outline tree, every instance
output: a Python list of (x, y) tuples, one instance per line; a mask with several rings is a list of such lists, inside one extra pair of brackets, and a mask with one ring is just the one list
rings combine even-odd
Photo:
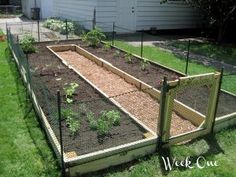
[[(225, 34), (226, 29), (227, 29), (229, 22), (235, 18), (236, 14), (236, 0), (184, 0), (188, 3), (197, 8), (201, 10), (208, 21), (208, 23), (211, 27), (214, 26), (216, 27), (218, 31), (217, 40), (219, 42), (221, 42)], [(167, 2), (169, 0), (163, 0), (163, 2)]]

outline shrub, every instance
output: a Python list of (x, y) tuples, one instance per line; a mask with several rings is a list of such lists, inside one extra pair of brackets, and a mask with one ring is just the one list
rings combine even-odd
[(98, 47), (101, 42), (101, 41), (105, 39), (105, 35), (102, 33), (100, 29), (96, 28), (94, 29), (89, 32), (85, 34), (84, 34), (81, 36), (83, 41), (87, 42), (89, 46), (96, 47)]
[(21, 40), (20, 38), (20, 44), (24, 53), (32, 53), (36, 52), (36, 48), (34, 46), (35, 40), (32, 35), (28, 34), (25, 34)]

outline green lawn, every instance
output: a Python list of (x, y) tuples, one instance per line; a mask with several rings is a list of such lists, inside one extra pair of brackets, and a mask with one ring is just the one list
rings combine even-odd
[(56, 162), (51, 149), (49, 147), (43, 132), (40, 128), (35, 114), (33, 110), (30, 111), (31, 105), (28, 99), (26, 99), (26, 90), (23, 86), (15, 64), (10, 55), (9, 49), (8, 51), (6, 47), (7, 46), (6, 42), (0, 42), (0, 47), (0, 116), (0, 177), (54, 177), (59, 176), (58, 169)]
[[(26, 101), (26, 91), (20, 78), (14, 62), (11, 58), (4, 42), (0, 44), (0, 109), (0, 145), (1, 143), (0, 150), (0, 176), (7, 177), (50, 177), (59, 176), (59, 171), (57, 168), (56, 161), (52, 154), (52, 150), (49, 148), (44, 135), (37, 122), (36, 117), (33, 111), (29, 112), (31, 105), (27, 99)], [(195, 168), (193, 169), (187, 169), (183, 168), (175, 169), (166, 175), (169, 176), (190, 177), (201, 177), (205, 176), (214, 177), (231, 177), (235, 176), (236, 172), (235, 164), (236, 160), (236, 129), (234, 128), (218, 133), (215, 137), (211, 137), (196, 140), (185, 145), (178, 145), (171, 147), (170, 156), (179, 160), (183, 160), (187, 157), (190, 156), (193, 163), (198, 156), (203, 156), (209, 161), (216, 161), (218, 165), (217, 167), (209, 167), (202, 169)], [(160, 154), (156, 154), (149, 157), (139, 159), (137, 163), (130, 167), (130, 166), (125, 165), (107, 170), (103, 174), (97, 173), (89, 176), (99, 177), (103, 176), (112, 177), (147, 177), (162, 176), (166, 173), (163, 169), (163, 162)]]
[[(219, 45), (212, 43), (208, 42), (204, 42), (192, 41), (190, 47), (191, 45), (190, 50), (191, 52), (205, 56), (216, 59), (220, 61), (224, 61), (226, 63), (233, 64), (231, 65), (236, 65), (236, 46), (229, 45)], [(187, 50), (188, 42), (189, 41), (172, 41), (174, 42), (170, 42), (166, 45), (173, 46), (182, 50)]]
[[(152, 60), (169, 67), (184, 73), (185, 71), (186, 61), (184, 58), (180, 58), (169, 52), (164, 51), (159, 49), (158, 47), (144, 46), (144, 51), (143, 55), (144, 57)], [(215, 69), (211, 67), (207, 67), (203, 65), (192, 62), (190, 62), (189, 65), (188, 74), (190, 75), (201, 74), (215, 71)], [(224, 77), (223, 82), (222, 88), (226, 90), (236, 94), (236, 76), (226, 76), (228, 77)], [(123, 49), (135, 54), (140, 55), (140, 47), (136, 47), (132, 45), (122, 41), (115, 41), (115, 45)]]

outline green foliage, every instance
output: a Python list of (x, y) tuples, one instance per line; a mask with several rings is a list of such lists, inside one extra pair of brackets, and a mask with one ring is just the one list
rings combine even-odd
[(67, 127), (68, 127), (71, 135), (74, 136), (75, 136), (80, 127), (80, 123), (77, 119), (76, 121), (76, 117), (79, 115), (72, 110), (73, 109), (68, 108), (67, 109), (63, 109), (62, 112), (62, 118), (65, 119)]
[(116, 50), (114, 54), (114, 57), (119, 57), (121, 53), (120, 50)]
[(125, 59), (127, 63), (131, 64), (133, 59), (133, 57), (132, 53), (126, 53), (125, 55)]
[(70, 83), (70, 85), (68, 87), (64, 88), (64, 90), (66, 94), (66, 102), (68, 103), (72, 103), (73, 101), (73, 95), (75, 92), (77, 87), (78, 89), (79, 85), (76, 83)]
[(141, 68), (141, 70), (145, 71), (146, 69), (150, 64), (147, 60), (143, 59), (145, 60), (141, 60), (140, 62)]
[(34, 46), (35, 40), (32, 35), (28, 34), (25, 34), (22, 39), (19, 40), (21, 41), (19, 41), (22, 48), (25, 54), (26, 53), (32, 53), (36, 52), (36, 48)]
[(103, 46), (103, 50), (105, 51), (109, 51), (111, 49), (111, 45), (109, 43), (105, 43)]
[[(43, 26), (52, 30), (55, 31), (59, 32), (59, 33), (64, 35), (65, 33), (66, 35), (66, 23), (65, 21), (58, 18), (50, 18), (45, 21), (44, 20)], [(79, 29), (80, 28), (82, 27), (77, 24), (71, 21), (67, 21), (67, 27), (68, 33), (74, 33), (74, 31)]]
[(78, 120), (72, 119), (69, 123), (68, 125), (70, 133), (70, 135), (75, 136), (80, 128), (80, 122)]
[(99, 28), (96, 28), (92, 30), (87, 33), (86, 33), (81, 36), (83, 41), (87, 42), (89, 46), (96, 47), (98, 47), (100, 45), (101, 41), (105, 39), (106, 36), (103, 34)]
[(97, 130), (98, 126), (98, 124), (96, 120), (95, 119), (94, 113), (90, 111), (86, 114), (89, 122), (89, 125), (90, 129), (95, 130)]
[(97, 130), (98, 135), (100, 136), (104, 136), (108, 134), (109, 134), (110, 129), (114, 126), (116, 126), (120, 125), (120, 115), (119, 111), (112, 110), (110, 111), (102, 111), (100, 114), (100, 115), (96, 121), (94, 114), (90, 111), (86, 114), (88, 119), (90, 129), (93, 130)]
[(108, 124), (116, 126), (120, 125), (120, 113), (118, 111), (112, 110), (110, 111), (102, 111), (101, 114), (100, 119), (101, 119), (108, 122)]
[(97, 132), (99, 136), (104, 136), (108, 135), (111, 128), (111, 126), (108, 122), (101, 119), (98, 119), (97, 124)]

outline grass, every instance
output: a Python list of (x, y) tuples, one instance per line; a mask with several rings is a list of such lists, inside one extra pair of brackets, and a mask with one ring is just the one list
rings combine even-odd
[[(169, 52), (164, 51), (160, 49), (157, 47), (148, 46), (144, 46), (144, 51), (143, 56), (146, 58), (150, 59), (168, 67), (172, 68), (176, 70), (184, 73), (185, 71), (186, 61), (184, 58), (180, 58)], [(189, 75), (193, 75), (207, 73), (216, 71), (215, 70), (215, 68), (211, 67), (207, 67), (203, 65), (192, 62), (189, 63), (188, 73)], [(222, 88), (228, 91), (236, 94), (236, 76), (228, 76), (223, 78), (223, 81)], [(137, 47), (122, 41), (115, 41), (115, 45), (118, 47), (128, 51), (135, 54), (140, 55), (140, 47)]]
[[(224, 62), (229, 64), (236, 65), (236, 47), (231, 45), (218, 45), (214, 43), (206, 42), (191, 41), (191, 52), (197, 54), (198, 54), (212, 58), (216, 59), (220, 61), (224, 61)], [(169, 42), (168, 45), (171, 46), (178, 48), (182, 50), (187, 50), (188, 42), (189, 41), (172, 41), (174, 42)]]
[(9, 50), (7, 50), (7, 42), (1, 42), (0, 45), (0, 103), (0, 145), (0, 158), (1, 156), (0, 165), (0, 176), (9, 177), (17, 176), (28, 177), (38, 176), (43, 177), (54, 177), (59, 176), (58, 169), (56, 162), (51, 149), (49, 147), (45, 137), (37, 121), (36, 116), (28, 99), (26, 96), (26, 90), (20, 78), (14, 62), (11, 57)]
[[(1, 143), (0, 150), (0, 176), (12, 177), (16, 177), (20, 176), (25, 177), (50, 177), (59, 176), (59, 171), (56, 164), (55, 159), (52, 154), (52, 150), (49, 148), (44, 135), (37, 122), (36, 117), (34, 112), (29, 110), (31, 106), (28, 99), (26, 99), (26, 92), (19, 75), (14, 62), (11, 58), (5, 41), (0, 44), (0, 103), (0, 145)], [(195, 169), (176, 168), (168, 173), (163, 170), (163, 162), (161, 158), (161, 154), (155, 154), (149, 157), (142, 158), (137, 161), (139, 163), (132, 163), (129, 165), (126, 164), (122, 166), (106, 170), (102, 173), (98, 173), (87, 175), (91, 177), (99, 177), (103, 176), (110, 177), (140, 177), (145, 176), (149, 177), (160, 176), (167, 176), (186, 177), (190, 176), (197, 177), (207, 176), (212, 177), (230, 177), (235, 176), (236, 172), (235, 164), (236, 160), (236, 129), (232, 128), (221, 132), (213, 136), (202, 139), (195, 140), (185, 145), (176, 145), (172, 147), (169, 153), (169, 156), (178, 160), (184, 160), (187, 156), (191, 157), (191, 161), (194, 162), (198, 156), (203, 156), (210, 161), (217, 161), (218, 167), (207, 167), (203, 169), (193, 168)]]

